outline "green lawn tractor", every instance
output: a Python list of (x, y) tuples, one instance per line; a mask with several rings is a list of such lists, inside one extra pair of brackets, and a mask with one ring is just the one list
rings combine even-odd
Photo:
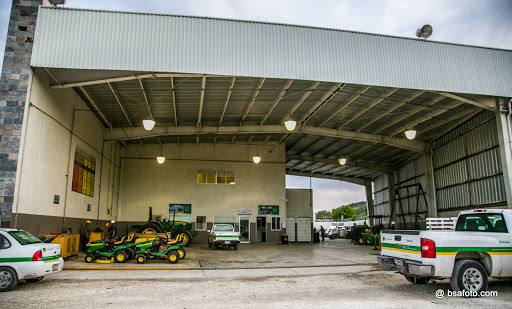
[(177, 238), (172, 239), (166, 238), (159, 238), (152, 241), (138, 244), (135, 251), (136, 255), (136, 259), (137, 263), (141, 264), (146, 262), (148, 258), (154, 258), (167, 259), (169, 263), (177, 263), (186, 256), (185, 247), (184, 243), (182, 242), (183, 238), (183, 234), (179, 234)]
[(171, 233), (172, 237), (176, 238), (178, 235), (182, 235), (183, 242), (187, 247), (192, 243), (192, 238), (198, 235), (198, 231), (192, 231), (192, 226), (190, 222), (176, 221), (175, 218), (175, 212), (172, 221), (165, 219), (161, 221), (155, 220), (152, 219), (152, 206), (149, 209), (149, 218), (146, 224), (139, 226), (133, 226), (138, 228), (138, 232), (147, 234), (150, 233)]
[(123, 263), (131, 259), (135, 256), (135, 244), (131, 242), (132, 241), (126, 237), (128, 236), (124, 236), (119, 240), (114, 240), (110, 239), (104, 240), (98, 240), (88, 243), (85, 251), (86, 255), (85, 260), (88, 263), (92, 263), (96, 261), (100, 261), (107, 262), (113, 260), (118, 263)]

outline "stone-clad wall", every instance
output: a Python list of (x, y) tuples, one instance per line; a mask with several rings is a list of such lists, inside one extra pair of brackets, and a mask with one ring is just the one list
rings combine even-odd
[(30, 62), (38, 10), (41, 0), (24, 1), (13, 0), (8, 30), (0, 84), (0, 215), (1, 227), (10, 227), (13, 202), (15, 198), (14, 191), (18, 157), (26, 97), (30, 73)]

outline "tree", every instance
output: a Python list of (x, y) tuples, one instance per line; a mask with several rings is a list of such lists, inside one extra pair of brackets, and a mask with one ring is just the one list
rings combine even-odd
[(316, 218), (330, 218), (331, 216), (331, 212), (329, 211), (323, 210), (316, 212)]
[(334, 220), (341, 220), (341, 218), (347, 218), (345, 219), (352, 218), (354, 215), (355, 217), (355, 212), (353, 208), (347, 205), (337, 208), (332, 210), (331, 217)]

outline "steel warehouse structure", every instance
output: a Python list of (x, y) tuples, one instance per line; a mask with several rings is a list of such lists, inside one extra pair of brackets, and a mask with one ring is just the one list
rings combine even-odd
[[(274, 241), (288, 229), (299, 240), (309, 240), (312, 215), (311, 192), (285, 190), (285, 174), (336, 179), (366, 186), (369, 215), (381, 215), (409, 228), (423, 226), (426, 217), (450, 216), (462, 209), (481, 207), (512, 208), (511, 104), (512, 90), (512, 51), (340, 30), (215, 18), (75, 9), (40, 5), (39, 1), (15, 1), (12, 10), (1, 83), (2, 133), (0, 148), (2, 187), (1, 226), (25, 226), (43, 234), (53, 226), (78, 228), (86, 218), (102, 222), (113, 219), (126, 226), (146, 220), (148, 206), (164, 219), (175, 208), (201, 232), (215, 222), (232, 222), (249, 232), (247, 242)], [(144, 130), (142, 123), (146, 118), (157, 122), (153, 130)], [(415, 140), (407, 140), (403, 133), (410, 128), (418, 131)], [(294, 130), (286, 130), (284, 122), (292, 119), (298, 124)], [(164, 164), (157, 164), (156, 156), (166, 156)], [(251, 161), (256, 154), (262, 159), (258, 165)], [(340, 166), (339, 158), (348, 159)]]

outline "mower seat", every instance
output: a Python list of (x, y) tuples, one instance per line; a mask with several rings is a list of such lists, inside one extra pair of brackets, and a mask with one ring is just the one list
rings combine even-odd
[(115, 245), (120, 245), (124, 243), (126, 238), (126, 236), (122, 236), (122, 237), (119, 241), (115, 241), (114, 244)]
[(176, 238), (171, 240), (168, 243), (167, 241), (167, 245), (173, 245), (179, 243), (181, 243), (183, 238), (183, 234), (179, 234)]

